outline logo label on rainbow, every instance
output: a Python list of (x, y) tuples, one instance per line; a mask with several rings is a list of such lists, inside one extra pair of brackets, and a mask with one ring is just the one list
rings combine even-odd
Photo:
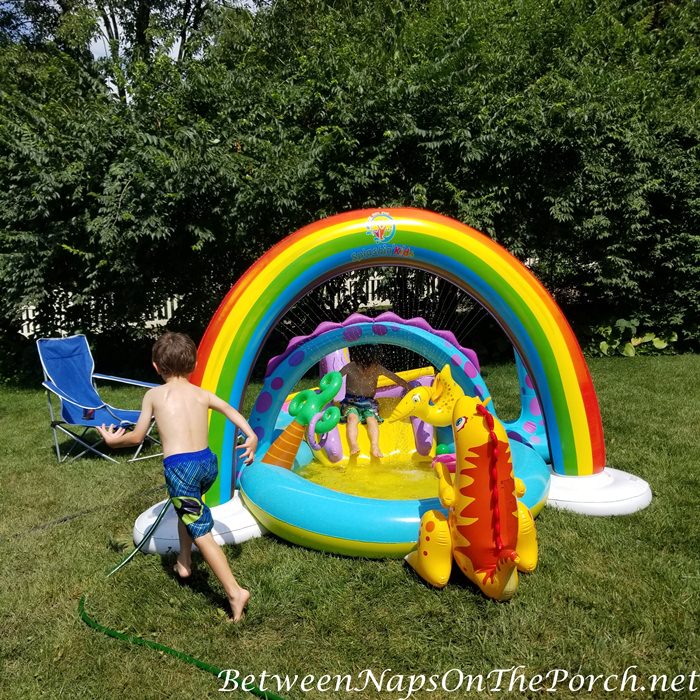
[(374, 237), (375, 243), (387, 243), (391, 241), (396, 232), (396, 226), (392, 217), (386, 212), (376, 212), (369, 217), (366, 227), (366, 234)]
[(351, 253), (351, 261), (356, 262), (367, 258), (390, 257), (414, 257), (415, 253), (411, 247), (402, 245), (378, 245), (374, 246), (367, 246)]

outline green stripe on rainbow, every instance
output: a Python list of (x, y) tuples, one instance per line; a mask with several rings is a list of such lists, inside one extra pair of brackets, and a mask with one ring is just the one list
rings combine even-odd
[[(270, 329), (299, 297), (325, 280), (349, 269), (379, 265), (405, 265), (429, 271), (449, 280), (479, 300), (499, 322), (521, 354), (540, 397), (556, 473), (581, 476), (602, 471), (606, 463), (602, 427), (597, 400), (588, 369), (575, 336), (558, 306), (529, 270), (503, 248), (475, 230), (449, 218), (417, 209), (388, 209), (386, 219), (373, 210), (355, 211), (321, 220), (290, 235), (264, 254), (241, 278), (221, 303), (200, 344), (197, 370), (193, 380), (239, 407), (241, 403), (247, 377)], [(209, 505), (227, 501), (232, 495), (232, 429), (215, 413), (210, 422), (210, 446), (220, 457), (220, 480), (207, 495)], [(388, 224), (386, 229), (377, 231), (377, 221)], [(367, 232), (373, 222), (376, 236)]]

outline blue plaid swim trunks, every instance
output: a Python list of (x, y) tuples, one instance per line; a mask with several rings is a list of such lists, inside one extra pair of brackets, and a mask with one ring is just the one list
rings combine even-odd
[(178, 517), (184, 524), (193, 539), (200, 537), (211, 531), (214, 524), (210, 509), (203, 501), (202, 497), (215, 481), (218, 471), (216, 455), (208, 448), (196, 452), (175, 454), (165, 458), (163, 463), (166, 484), (168, 492)]
[(340, 423), (347, 423), (347, 418), (350, 413), (354, 413), (358, 416), (360, 423), (365, 424), (368, 417), (374, 417), (378, 423), (382, 423), (383, 421), (379, 414), (379, 409), (377, 401), (372, 397), (361, 396), (347, 393), (341, 403), (340, 409), (341, 413)]

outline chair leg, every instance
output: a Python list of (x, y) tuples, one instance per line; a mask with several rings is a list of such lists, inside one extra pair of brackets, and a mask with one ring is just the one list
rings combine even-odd
[(70, 433), (73, 438), (73, 442), (64, 457), (64, 461), (68, 460), (70, 456), (72, 461), (84, 455), (88, 450), (84, 449), (83, 451), (76, 455), (72, 454), (76, 448), (76, 445), (83, 445), (87, 443), (83, 442), (78, 442), (78, 440), (83, 441), (88, 430), (88, 428), (84, 428), (78, 437), (73, 433), (64, 428), (64, 432)]
[(53, 435), (53, 439), (58, 461), (60, 463), (63, 461), (61, 457), (60, 448), (56, 432), (56, 428), (55, 417), (51, 400), (51, 395), (49, 391), (46, 391), (47, 399), (52, 431)]
[[(78, 443), (86, 448), (77, 455), (73, 456), (70, 461), (77, 459), (89, 451), (91, 451), (100, 456), (111, 461), (117, 461), (100, 452), (94, 448), (102, 442), (101, 440), (91, 446), (86, 443), (83, 439), (89, 429), (87, 426), (79, 436), (67, 429), (56, 419), (51, 400), (51, 394), (47, 390), (47, 400), (53, 435), (54, 445), (59, 463), (67, 462)], [(57, 429), (72, 438), (73, 442), (67, 452), (62, 457), (57, 434)]]
[[(78, 437), (72, 432), (64, 428), (62, 430), (73, 438), (73, 442), (64, 456), (63, 461), (67, 461), (70, 456), (70, 461), (74, 461), (87, 453), (91, 448), (85, 447), (79, 454), (71, 455), (78, 445), (84, 446), (88, 444), (84, 442), (85, 436), (90, 429), (89, 427), (85, 427)], [(102, 453), (94, 449), (103, 442), (101, 439), (92, 444), (93, 451), (102, 456)], [(59, 424), (59, 429), (62, 429)]]
[(163, 453), (159, 453), (157, 454), (141, 456), (135, 456), (128, 460), (128, 462), (131, 462), (142, 461), (162, 456)]
[[(69, 436), (77, 443), (86, 448), (80, 453), (72, 457), (71, 461), (73, 461), (89, 451), (103, 458), (118, 464), (119, 461), (97, 450), (95, 446), (100, 444), (104, 441), (100, 440), (92, 445), (89, 444), (82, 439), (87, 429), (80, 436), (64, 427), (58, 424), (56, 428), (60, 430), (65, 434)], [(71, 451), (69, 450), (62, 461), (66, 461)], [(75, 446), (71, 446), (71, 450)]]
[(63, 459), (60, 452), (60, 446), (58, 440), (56, 431), (56, 427), (52, 425), (53, 440), (58, 462), (61, 463)]
[(138, 457), (143, 448), (145, 442), (147, 438), (148, 440), (148, 436), (146, 436), (143, 441), (139, 444), (132, 458), (127, 461), (131, 462), (136, 461), (143, 458)]
[(144, 460), (162, 456), (163, 452), (153, 455), (139, 456), (145, 444), (146, 440), (148, 440), (156, 444), (161, 445), (160, 441), (153, 437), (151, 433), (155, 426), (155, 422), (153, 420), (147, 434), (142, 442), (138, 447), (132, 458), (127, 461), (132, 462)]

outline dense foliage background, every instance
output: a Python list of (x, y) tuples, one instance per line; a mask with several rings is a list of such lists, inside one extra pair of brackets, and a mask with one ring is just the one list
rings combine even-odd
[(114, 2), (21, 0), (0, 3), (0, 271), (3, 336), (15, 335), (23, 307), (35, 305), (39, 332), (47, 335), (60, 329), (105, 333), (125, 346), (143, 335), (143, 322), (167, 297), (181, 297), (173, 325), (199, 336), (223, 295), (250, 263), (276, 241), (306, 223), (351, 208), (408, 205), (432, 209), (476, 226), (527, 261), (565, 310), (584, 343), (624, 332), (614, 321), (629, 318), (640, 335), (650, 331), (685, 351), (700, 346), (700, 196), (698, 158), (699, 5), (691, 0), (289, 0), (239, 7), (202, 0), (118, 0)]

